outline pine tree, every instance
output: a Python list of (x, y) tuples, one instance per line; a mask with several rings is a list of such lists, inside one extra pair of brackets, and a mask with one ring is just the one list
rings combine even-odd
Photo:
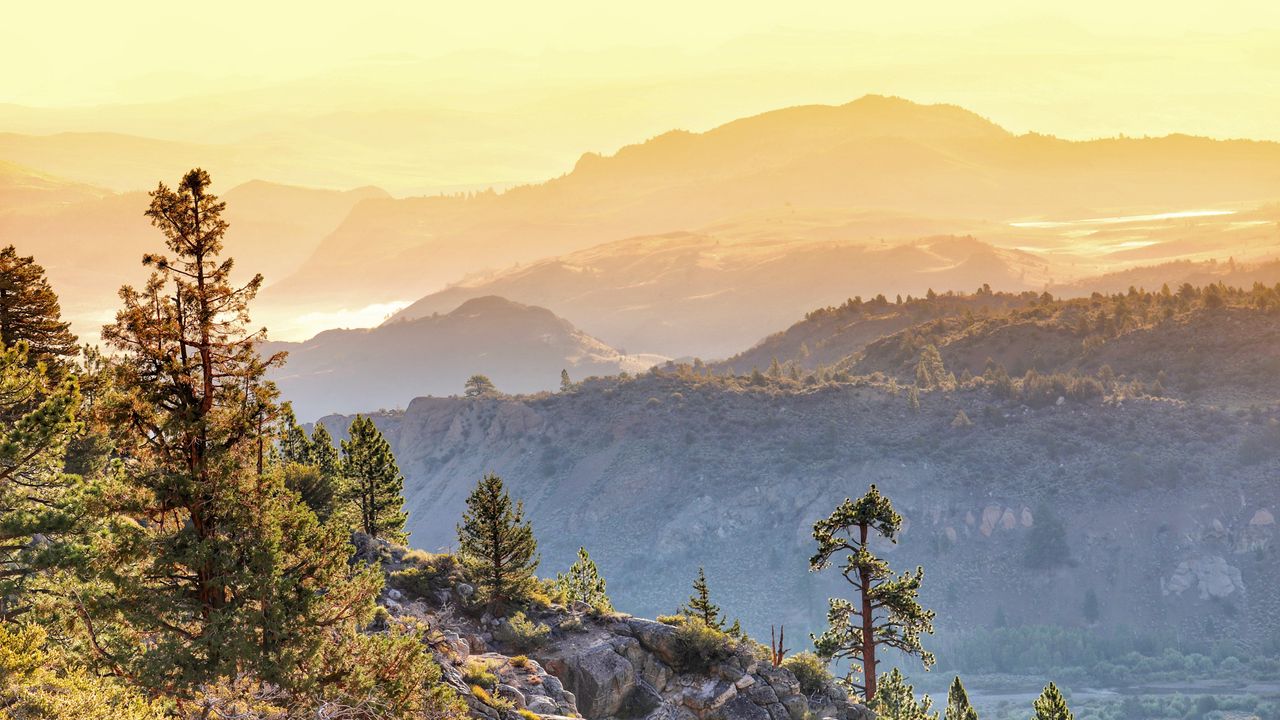
[(1073, 715), (1070, 711), (1064, 698), (1055, 684), (1051, 682), (1046, 686), (1041, 694), (1033, 703), (1034, 712), (1033, 720), (1074, 720)]
[(321, 473), (329, 477), (340, 478), (342, 470), (341, 463), (338, 449), (333, 442), (332, 437), (324, 424), (317, 422), (313, 429), (310, 440), (310, 464), (314, 465)]
[(952, 389), (955, 385), (955, 376), (946, 370), (942, 357), (936, 346), (929, 344), (922, 349), (916, 369), (916, 385), (925, 389), (939, 388)]
[(358, 415), (349, 428), (349, 440), (342, 442), (342, 473), (349, 483), (348, 492), (359, 512), (359, 529), (370, 537), (402, 540), (408, 535), (404, 531), (407, 516), (403, 509), (403, 480), (389, 444), (371, 420)]
[(607, 612), (613, 610), (607, 594), (605, 580), (600, 574), (598, 568), (585, 549), (580, 547), (577, 560), (569, 569), (567, 573), (557, 575), (555, 583), (557, 589), (563, 592), (567, 601), (571, 604), (577, 602), (583, 602), (600, 611)]
[(560, 377), (560, 392), (567, 392), (573, 389), (573, 384), (566, 369), (562, 369)]
[(464, 384), (464, 393), (465, 397), (486, 397), (497, 393), (496, 387), (492, 381), (485, 375), (477, 374), (468, 378)]
[(918, 411), (921, 406), (918, 387), (915, 385), (911, 385), (908, 390), (908, 407), (914, 411)]
[[(920, 657), (926, 668), (933, 664), (933, 655), (922, 648), (920, 635), (932, 633), (934, 613), (923, 608), (917, 601), (924, 568), (895, 576), (886, 562), (871, 553), (869, 543), (873, 532), (896, 544), (902, 521), (889, 500), (873, 484), (859, 501), (844, 500), (828, 518), (817, 521), (812, 532), (819, 548), (810, 561), (810, 571), (818, 571), (828, 568), (836, 556), (843, 554), (839, 570), (855, 591), (855, 599), (833, 598), (829, 600), (828, 629), (813, 639), (818, 653), (824, 659), (849, 659), (852, 667), (844, 683), (869, 701), (876, 699), (877, 652), (882, 646)], [(854, 673), (862, 674), (862, 684), (854, 680)]]
[(187, 173), (175, 190), (159, 184), (146, 214), (164, 235), (171, 257), (147, 255), (143, 262), (157, 268), (143, 289), (123, 288), (117, 322), (104, 328), (103, 337), (117, 352), (114, 392), (105, 411), (126, 482), (114, 511), (120, 517), (95, 563), (98, 575), (72, 603), (99, 667), (166, 696), (190, 699), (203, 684), (246, 672), (300, 694), (319, 693), (338, 678), (324, 670), (327, 656), (348, 656), (332, 646), (354, 641), (356, 630), (371, 617), (382, 580), (376, 569), (349, 566), (350, 546), (341, 528), (322, 525), (264, 462), (276, 413), (274, 388), (264, 379), (267, 368), (281, 358), (262, 358), (256, 346), (263, 333), (247, 331), (248, 305), (262, 283), (259, 275), (239, 287), (231, 282), (232, 261), (218, 259), (227, 225), (221, 216), (226, 205), (208, 193), (209, 175), (198, 169)]
[(959, 677), (956, 676), (949, 688), (947, 705), (944, 714), (944, 720), (979, 720), (977, 711), (972, 706), (968, 698), (967, 693)]
[(290, 403), (284, 403), (281, 408), (281, 427), (279, 445), (280, 458), (284, 463), (310, 464), (312, 460), (312, 444), (305, 431), (298, 423), (294, 414)]
[(48, 377), (43, 364), (31, 364), (25, 339), (10, 348), (0, 348), (0, 429), (0, 621), (10, 620), (30, 610), (28, 600), (37, 572), (82, 561), (83, 483), (76, 477), (62, 474), (67, 447), (80, 428), (76, 415), (81, 399), (77, 382), (72, 376), (56, 383)]
[(59, 300), (46, 279), (44, 268), (34, 262), (34, 257), (20, 257), (13, 245), (0, 249), (0, 347), (15, 347), (19, 341), (27, 343), (27, 359), (33, 363), (40, 360), (51, 361), (60, 368), (64, 367), (78, 354), (77, 337), (69, 331), (69, 323), (61, 321)]
[(523, 502), (513, 503), (500, 477), (486, 473), (466, 500), (467, 509), (457, 529), (460, 556), (478, 575), (482, 597), (493, 604), (520, 601), (527, 597), (534, 584), (534, 573), (540, 561), (531, 525), (524, 518)]
[(937, 720), (937, 714), (932, 711), (932, 700), (927, 694), (916, 699), (913, 686), (907, 683), (904, 676), (895, 668), (881, 678), (881, 689), (870, 704), (879, 720)]
[(690, 615), (701, 620), (709, 627), (719, 630), (723, 630), (723, 620), (720, 615), (720, 608), (711, 601), (709, 589), (704, 570), (701, 566), (693, 585), (694, 592), (687, 601), (687, 607)]

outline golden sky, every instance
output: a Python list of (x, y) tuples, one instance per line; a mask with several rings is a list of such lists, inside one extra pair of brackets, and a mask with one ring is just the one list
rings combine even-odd
[[(360, 133), (369, 112), (384, 113), (370, 133), (474, 134), (454, 158), (446, 148), (432, 148), (430, 179), (387, 177), (392, 188), (543, 179), (567, 170), (582, 151), (608, 152), (675, 127), (699, 131), (741, 116), (798, 103), (842, 103), (868, 93), (898, 95), (920, 102), (949, 102), (969, 108), (1016, 132), (1037, 131), (1075, 138), (1184, 132), (1222, 137), (1280, 138), (1280, 2), (1226, 0), (1208, 3), (1099, 0), (1047, 3), (1012, 0), (869, 2), (859, 0), (748, 2), (554, 0), (537, 2), (227, 0), (196, 4), (165, 1), (9, 0), (0, 30), (0, 102), (57, 109), (63, 114), (0, 115), (0, 130), (30, 133), (97, 129), (196, 142), (238, 142), (270, 125), (261, 118), (284, 113), (291, 119), (343, 113), (344, 128), (324, 125), (326, 152)], [(68, 117), (70, 107), (140, 104), (137, 108)], [(487, 158), (482, 133), (517, 143), (495, 145)], [(208, 104), (173, 106), (176, 99), (210, 96)]]

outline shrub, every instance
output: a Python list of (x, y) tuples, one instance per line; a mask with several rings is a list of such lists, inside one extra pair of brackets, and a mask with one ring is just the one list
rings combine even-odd
[(525, 655), (517, 655), (509, 659), (512, 666), (522, 668), (527, 668), (529, 664), (529, 658)]
[(488, 665), (481, 661), (471, 660), (466, 663), (463, 669), (462, 673), (464, 681), (469, 685), (490, 689), (496, 687), (498, 681), (496, 675), (490, 671)]
[(679, 626), (675, 636), (675, 645), (677, 669), (682, 672), (705, 672), (711, 665), (724, 660), (732, 655), (734, 648), (731, 638), (725, 633), (710, 626), (698, 619), (687, 619)]
[(498, 630), (499, 639), (507, 643), (520, 651), (526, 651), (538, 648), (545, 644), (550, 634), (551, 630), (549, 626), (528, 619), (523, 612), (517, 612), (509, 618), (507, 622)]
[(473, 685), (471, 688), (473, 694), (479, 701), (488, 706), (496, 709), (510, 711), (514, 710), (514, 704), (507, 699), (494, 696), (486, 689), (478, 685)]
[(826, 664), (814, 652), (806, 651), (787, 658), (783, 661), (781, 666), (791, 672), (796, 678), (800, 685), (801, 692), (806, 695), (813, 695), (824, 691), (834, 678)]

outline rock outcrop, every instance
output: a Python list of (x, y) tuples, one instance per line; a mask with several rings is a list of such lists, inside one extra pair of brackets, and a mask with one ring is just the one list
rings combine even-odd
[(578, 718), (601, 720), (874, 720), (874, 714), (832, 683), (806, 695), (794, 673), (758, 656), (751, 642), (736, 643), (724, 656), (697, 669), (682, 668), (679, 630), (675, 626), (615, 613), (600, 613), (581, 606), (572, 609), (557, 605), (523, 610), (530, 622), (548, 628), (547, 638), (532, 649), (520, 648), (512, 636), (510, 618), (496, 617), (471, 602), (472, 588), (444, 574), (411, 589), (399, 587), (402, 570), (420, 571), (422, 554), (357, 537), (362, 559), (380, 561), (392, 580), (381, 601), (391, 619), (426, 626), (428, 639), (445, 681), (465, 699), (474, 717), (507, 720), (530, 713), (547, 719)]

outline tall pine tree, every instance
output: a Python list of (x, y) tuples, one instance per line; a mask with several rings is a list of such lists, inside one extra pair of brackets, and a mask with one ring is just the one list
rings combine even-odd
[[(873, 484), (859, 501), (846, 500), (828, 517), (815, 523), (813, 534), (819, 548), (810, 561), (810, 571), (826, 570), (838, 555), (843, 555), (839, 571), (854, 590), (854, 599), (834, 598), (829, 600), (828, 629), (814, 639), (818, 654), (827, 659), (846, 659), (851, 661), (850, 673), (845, 679), (846, 685), (870, 702), (876, 698), (877, 651), (882, 646), (920, 657), (927, 668), (933, 663), (933, 655), (922, 648), (920, 635), (932, 632), (933, 613), (919, 605), (918, 595), (923, 576), (922, 567), (895, 577), (887, 562), (871, 553), (870, 545), (872, 532), (895, 544), (902, 521), (889, 500)], [(854, 673), (861, 673), (862, 683), (855, 682)]]
[(402, 541), (407, 535), (404, 530), (407, 515), (403, 510), (403, 480), (390, 446), (370, 418), (358, 416), (349, 428), (349, 439), (342, 442), (342, 473), (348, 481), (348, 492), (359, 512), (359, 530), (372, 537)]
[(219, 259), (227, 223), (221, 218), (225, 205), (208, 192), (209, 176), (199, 169), (188, 172), (174, 190), (160, 183), (146, 214), (164, 235), (169, 255), (147, 255), (143, 262), (157, 268), (143, 289), (122, 288), (123, 308), (102, 336), (117, 351), (114, 390), (105, 410), (127, 488), (116, 497), (118, 518), (102, 549), (96, 581), (74, 597), (74, 606), (99, 667), (169, 697), (190, 698), (206, 683), (247, 674), (278, 684), (301, 697), (317, 697), (349, 674), (336, 671), (330, 658), (351, 654), (332, 648), (358, 642), (357, 629), (371, 617), (382, 580), (376, 569), (349, 566), (350, 548), (342, 529), (323, 526), (263, 461), (276, 411), (274, 389), (264, 378), (267, 368), (281, 358), (262, 358), (256, 346), (263, 333), (248, 330), (248, 304), (262, 283), (259, 275), (240, 286), (231, 282), (232, 261)]
[(13, 245), (0, 249), (0, 345), (13, 348), (20, 341), (27, 343), (27, 358), (32, 363), (42, 360), (51, 361), (60, 368), (66, 366), (78, 354), (77, 337), (69, 331), (69, 323), (61, 320), (59, 300), (46, 279), (44, 268), (36, 263), (33, 257), (19, 255)]
[(500, 477), (486, 473), (466, 500), (467, 509), (457, 529), (460, 555), (477, 575), (483, 598), (494, 604), (525, 600), (534, 585), (534, 574), (540, 562), (531, 524), (524, 520), (523, 502), (511, 500)]

